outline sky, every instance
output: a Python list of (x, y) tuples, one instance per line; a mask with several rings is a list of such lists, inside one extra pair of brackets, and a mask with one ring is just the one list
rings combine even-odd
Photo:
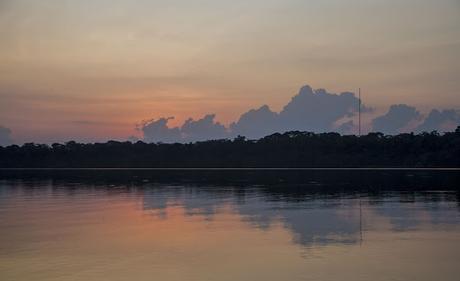
[[(148, 125), (164, 118), (175, 117), (167, 122), (168, 129), (178, 127), (180, 138), (186, 138), (181, 130), (187, 120), (200, 120), (213, 113), (212, 124), (220, 124), (229, 130), (249, 111), (268, 105), (270, 112), (279, 115), (306, 84), (315, 90), (324, 88), (329, 93), (355, 92), (361, 87), (364, 104), (371, 109), (364, 125), (367, 130), (379, 128), (398, 133), (403, 128), (418, 128), (431, 114), (434, 121), (449, 116), (449, 128), (459, 120), (460, 97), (460, 1), (456, 0), (240, 0), (229, 1), (209, 0), (184, 1), (110, 0), (75, 1), (63, 0), (0, 0), (0, 138), (19, 143), (27, 142), (102, 141), (113, 139), (125, 140), (131, 136), (148, 139)], [(402, 111), (408, 121), (395, 125), (381, 123)], [(354, 116), (353, 110), (339, 117), (345, 123), (325, 126), (323, 130), (336, 129), (350, 121), (345, 118)], [(357, 124), (347, 123), (353, 132)]]

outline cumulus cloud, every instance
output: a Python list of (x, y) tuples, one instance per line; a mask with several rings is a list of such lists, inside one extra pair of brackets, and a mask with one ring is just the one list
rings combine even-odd
[(11, 135), (12, 131), (8, 128), (1, 126), (0, 127), (0, 146), (7, 146), (12, 144), (13, 142), (11, 138)]
[(351, 120), (347, 122), (345, 122), (341, 124), (336, 128), (335, 129), (336, 132), (347, 135), (350, 134), (351, 134), (355, 131), (356, 127), (353, 121)]
[[(144, 134), (144, 140), (150, 142), (189, 142), (213, 139), (220, 139), (242, 135), (252, 139), (260, 138), (276, 132), (283, 132), (291, 130), (297, 130), (317, 132), (333, 131), (338, 120), (347, 117), (353, 117), (358, 110), (359, 100), (352, 92), (344, 92), (340, 94), (329, 93), (323, 89), (314, 90), (309, 86), (304, 86), (279, 113), (272, 111), (266, 104), (257, 109), (252, 109), (241, 115), (238, 121), (231, 123), (228, 129), (218, 122), (214, 121), (216, 115), (210, 114), (198, 120), (189, 119), (180, 127), (170, 128), (166, 125), (171, 118), (162, 118), (143, 123), (141, 129)], [(354, 122), (348, 122), (337, 129), (346, 132), (351, 132)], [(371, 111), (367, 106), (361, 106), (364, 112)]]
[(156, 120), (152, 120), (145, 122), (141, 125), (140, 129), (143, 133), (145, 141), (150, 142), (163, 142), (167, 143), (180, 142), (182, 139), (181, 133), (179, 128), (168, 128), (167, 124), (169, 120), (174, 119), (174, 117), (169, 117), (167, 118), (161, 118)]
[(220, 139), (228, 137), (228, 132), (224, 125), (223, 125), (218, 122), (214, 121), (215, 115), (213, 114), (209, 114), (200, 119), (196, 120), (191, 118), (187, 119), (181, 127), (168, 128), (167, 124), (169, 120), (173, 119), (173, 117), (166, 118), (162, 118), (145, 122), (141, 125), (140, 129), (143, 133), (144, 137), (144, 141), (151, 142), (162, 142), (166, 143), (185, 142), (192, 142), (213, 139)]
[[(345, 134), (356, 133), (356, 117), (359, 105), (359, 99), (351, 92), (343, 92), (339, 94), (330, 93), (323, 89), (313, 89), (308, 85), (301, 88), (297, 94), (286, 104), (280, 112), (272, 111), (267, 104), (259, 108), (251, 109), (240, 116), (238, 120), (230, 124), (228, 128), (216, 121), (214, 114), (209, 114), (200, 119), (196, 120), (188, 118), (181, 127), (168, 128), (167, 124), (173, 117), (156, 119), (145, 122), (140, 128), (144, 135), (144, 141), (151, 142), (191, 142), (204, 140), (229, 138), (241, 135), (251, 139), (257, 139), (276, 132), (284, 132), (294, 130), (316, 132), (316, 133), (333, 131)], [(437, 130), (441, 132), (453, 130), (460, 122), (460, 112), (454, 110), (432, 111), (423, 122), (422, 116), (416, 108), (405, 104), (395, 104), (390, 107), (387, 113), (372, 120), (372, 129), (387, 134), (395, 134), (412, 130), (419, 131), (428, 131)], [(363, 113), (370, 113), (373, 109), (362, 104), (361, 109)], [(416, 127), (421, 122), (423, 123)]]
[(277, 131), (279, 127), (278, 122), (279, 115), (271, 110), (267, 105), (265, 105), (257, 109), (252, 109), (245, 113), (241, 115), (238, 121), (231, 124), (230, 129), (233, 135), (240, 135), (245, 136), (249, 138), (259, 138), (273, 133)]
[(413, 121), (419, 119), (421, 115), (416, 109), (415, 107), (409, 106), (405, 104), (395, 104), (397, 105), (392, 105), (387, 113), (372, 120), (372, 127), (373, 131), (377, 132), (381, 132), (387, 134), (396, 134), (401, 133), (403, 129), (407, 126)]
[(430, 132), (435, 130), (439, 132), (454, 131), (456, 127), (460, 125), (460, 111), (452, 109), (446, 110), (439, 110), (435, 109), (430, 112), (428, 116), (416, 129), (417, 132)]
[[(279, 123), (280, 129), (284, 131), (295, 130), (318, 132), (324, 132), (333, 130), (335, 122), (340, 118), (353, 116), (357, 113), (359, 105), (359, 100), (352, 92), (344, 92), (340, 94), (329, 93), (323, 89), (314, 90), (308, 85), (301, 88), (298, 94), (292, 98), (290, 102), (283, 108), (279, 115)], [(363, 112), (367, 112), (371, 109), (362, 105)]]
[[(343, 118), (355, 116), (358, 110), (359, 104), (358, 98), (352, 92), (344, 92), (340, 94), (329, 93), (323, 89), (314, 90), (308, 85), (301, 88), (299, 91), (283, 109), (278, 113), (271, 111), (269, 107), (265, 105), (257, 109), (252, 109), (242, 115), (236, 123), (231, 124), (230, 128), (233, 135), (243, 135), (249, 138), (259, 138), (275, 132), (283, 132), (293, 130), (320, 132), (332, 131), (336, 130), (336, 121)], [(353, 128), (353, 122), (348, 122), (337, 129), (349, 133)], [(362, 105), (362, 112), (369, 112), (371, 108)]]
[(211, 139), (221, 139), (227, 137), (227, 129), (223, 125), (218, 122), (214, 122), (215, 114), (209, 114), (200, 119), (195, 121), (191, 118), (187, 119), (180, 129), (182, 136), (183, 140), (189, 142), (206, 140)]

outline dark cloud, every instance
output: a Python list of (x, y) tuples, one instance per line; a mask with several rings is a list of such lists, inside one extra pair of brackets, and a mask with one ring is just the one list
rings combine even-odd
[(439, 110), (435, 109), (430, 112), (428, 116), (423, 123), (418, 126), (415, 131), (420, 132), (430, 132), (435, 130), (439, 132), (454, 131), (456, 127), (460, 125), (460, 111), (452, 109), (446, 110)]
[(173, 119), (173, 117), (166, 118), (162, 118), (145, 122), (140, 127), (140, 129), (143, 133), (145, 142), (162, 142), (166, 143), (183, 142), (192, 142), (211, 139), (220, 139), (228, 137), (227, 129), (220, 123), (214, 121), (215, 115), (213, 114), (208, 114), (201, 119), (195, 120), (191, 118), (187, 119), (181, 127), (169, 128), (167, 124), (169, 120)]
[[(336, 121), (344, 117), (351, 117), (355, 115), (358, 110), (359, 102), (358, 98), (352, 92), (344, 92), (340, 94), (329, 93), (323, 89), (314, 90), (309, 86), (303, 86), (300, 90), (283, 109), (279, 115), (279, 123), (280, 129), (284, 131), (295, 130), (318, 132), (332, 131)], [(362, 109), (365, 113), (371, 109), (362, 105)]]
[(12, 131), (8, 128), (1, 126), (0, 127), (0, 146), (7, 146), (12, 144), (13, 142), (11, 138), (11, 135)]
[[(245, 136), (251, 139), (257, 139), (276, 132), (284, 132), (294, 130), (316, 132), (316, 133), (333, 131), (345, 134), (351, 134), (356, 133), (356, 124), (352, 119), (356, 118), (360, 101), (352, 92), (343, 92), (339, 94), (330, 93), (323, 89), (314, 90), (309, 85), (302, 87), (299, 91), (279, 113), (272, 111), (266, 104), (256, 109), (252, 109), (242, 114), (237, 121), (230, 124), (229, 129), (215, 120), (215, 114), (206, 115), (201, 119), (196, 120), (189, 118), (181, 127), (171, 128), (167, 126), (168, 121), (174, 117), (162, 118), (145, 122), (140, 128), (144, 135), (144, 140), (150, 142), (191, 142), (212, 139), (230, 138), (239, 135)], [(416, 124), (421, 122), (422, 116), (415, 107), (403, 104), (396, 104), (391, 106), (388, 112), (372, 120), (372, 130), (382, 132), (386, 134), (395, 134), (408, 131), (414, 128)], [(437, 130), (441, 132), (453, 130), (460, 122), (460, 112), (453, 110), (433, 110), (422, 124), (416, 128), (416, 131), (428, 131)], [(361, 109), (363, 113), (370, 113), (373, 109), (362, 104)]]
[[(238, 121), (231, 124), (228, 129), (220, 123), (214, 121), (215, 115), (209, 114), (198, 120), (189, 119), (179, 128), (168, 128), (167, 123), (170, 118), (162, 118), (144, 123), (141, 128), (144, 134), (144, 140), (151, 142), (190, 142), (211, 139), (218, 139), (242, 135), (252, 139), (259, 138), (277, 132), (283, 132), (291, 130), (297, 130), (319, 132), (332, 131), (336, 126), (336, 121), (345, 117), (352, 117), (357, 113), (359, 100), (352, 92), (344, 92), (340, 94), (329, 93), (323, 89), (314, 90), (309, 86), (304, 86), (300, 90), (283, 109), (280, 113), (274, 112), (266, 105), (256, 109), (252, 109), (241, 115)], [(344, 132), (351, 132), (353, 124), (348, 122), (338, 129)], [(369, 107), (361, 106), (364, 112), (370, 111)]]
[[(232, 135), (243, 135), (249, 138), (259, 138), (275, 132), (283, 132), (292, 130), (296, 130), (316, 132), (322, 132), (340, 130), (344, 132), (351, 133), (353, 126), (353, 122), (348, 122), (338, 129), (335, 129), (337, 121), (345, 117), (352, 117), (356, 115), (359, 105), (359, 100), (352, 92), (344, 92), (340, 94), (329, 93), (323, 89), (314, 90), (308, 85), (301, 88), (297, 95), (292, 98), (279, 114), (270, 110), (268, 106), (263, 106), (258, 109), (252, 109), (242, 115), (238, 121), (230, 126)], [(362, 108), (363, 112), (368, 112), (372, 109), (363, 105)]]
[(353, 134), (355, 130), (355, 126), (356, 127), (353, 121), (351, 119), (350, 121), (343, 123), (336, 128), (335, 131), (339, 133), (347, 135), (348, 134)]
[(240, 135), (245, 136), (249, 138), (259, 138), (276, 132), (279, 127), (278, 122), (279, 122), (277, 113), (270, 110), (270, 108), (266, 105), (265, 105), (257, 109), (252, 109), (245, 113), (241, 115), (238, 121), (230, 125), (230, 129), (233, 135)]
[(387, 113), (372, 120), (372, 130), (376, 132), (381, 132), (387, 134), (396, 134), (401, 133), (404, 127), (408, 126), (411, 121), (417, 120), (421, 116), (419, 112), (413, 107), (403, 104), (398, 104), (396, 105), (392, 105)]
[(182, 139), (188, 142), (198, 141), (212, 139), (219, 139), (226, 138), (228, 135), (226, 128), (218, 122), (214, 122), (215, 114), (209, 114), (198, 120), (194, 120), (191, 118), (185, 121), (180, 130), (182, 134)]
[(141, 125), (140, 129), (143, 133), (145, 141), (150, 142), (162, 142), (169, 143), (178, 142), (182, 141), (181, 133), (179, 128), (168, 128), (167, 124), (169, 120), (174, 119), (174, 117), (169, 117), (167, 118), (161, 118), (156, 120), (152, 120), (145, 122)]

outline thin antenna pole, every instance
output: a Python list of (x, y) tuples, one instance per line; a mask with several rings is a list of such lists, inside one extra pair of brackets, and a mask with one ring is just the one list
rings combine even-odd
[[(361, 198), (362, 196), (361, 191), (358, 196), (359, 196), (359, 220), (360, 238), (360, 247), (362, 244), (363, 240), (362, 221), (362, 205)], [(358, 88), (358, 97), (359, 101), (358, 110), (358, 135), (360, 138), (361, 134), (361, 88)]]
[(359, 119), (358, 124), (359, 122), (358, 131), (359, 129), (358, 135), (361, 136), (361, 90), (360, 87), (358, 91), (359, 93), (359, 107), (358, 105), (359, 110), (358, 119)]
[(361, 192), (359, 195), (359, 209), (360, 225), (359, 223), (360, 231), (360, 247), (362, 244), (363, 239), (362, 224), (362, 209), (361, 196)]
[[(362, 204), (361, 199), (362, 195), (360, 191), (359, 198), (359, 219), (360, 237), (360, 247), (362, 244), (363, 240), (362, 221)], [(358, 117), (358, 123), (359, 123), (358, 127), (359, 133), (358, 131), (359, 138), (361, 135), (361, 88), (359, 88), (358, 91), (359, 104), (358, 109), (359, 110)]]

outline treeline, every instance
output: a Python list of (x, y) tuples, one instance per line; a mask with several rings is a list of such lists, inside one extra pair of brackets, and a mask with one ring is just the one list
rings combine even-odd
[(21, 146), (15, 145), (0, 148), (0, 168), (43, 168), (100, 167), (264, 167), (460, 167), (460, 125), (455, 131), (440, 135), (436, 132), (416, 134), (402, 134), (391, 136), (380, 133), (370, 133), (360, 137), (352, 135), (341, 136), (337, 133), (316, 133), (294, 131), (270, 135), (258, 140), (248, 140), (242, 136), (232, 140), (224, 139), (182, 144), (146, 143), (139, 141), (135, 143), (111, 141), (104, 143), (78, 143), (71, 141), (64, 144), (56, 143), (50, 146), (42, 144), (27, 143)]

